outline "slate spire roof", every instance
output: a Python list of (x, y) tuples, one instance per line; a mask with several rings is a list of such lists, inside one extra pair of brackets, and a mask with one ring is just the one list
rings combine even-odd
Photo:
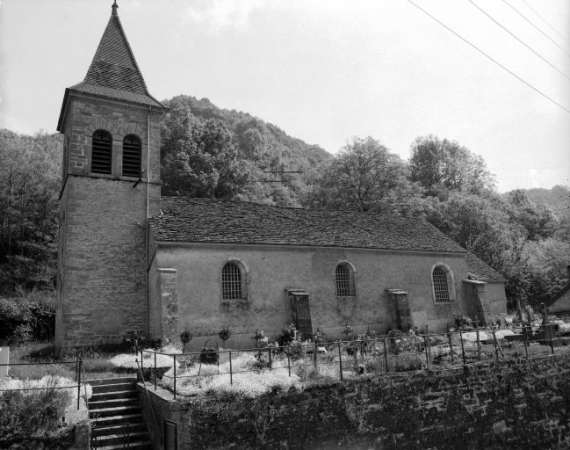
[[(163, 109), (165, 107), (149, 93), (143, 77), (127, 39), (117, 12), (118, 6), (115, 1), (112, 6), (112, 13), (108, 23), (87, 73), (83, 81), (69, 88), (66, 92), (65, 102), (69, 91), (75, 91), (109, 98), (117, 100), (123, 100)], [(60, 126), (62, 117), (60, 115)]]

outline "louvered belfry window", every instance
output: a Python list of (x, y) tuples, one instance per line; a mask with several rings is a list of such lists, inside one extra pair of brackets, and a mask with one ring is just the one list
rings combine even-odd
[(127, 135), (123, 141), (123, 176), (140, 177), (141, 173), (141, 141), (136, 135)]
[(242, 275), (238, 263), (234, 262), (228, 262), (224, 267), (222, 273), (222, 298), (225, 300), (243, 299), (242, 280)]
[(447, 280), (447, 276), (443, 269), (437, 266), (433, 271), (432, 277), (435, 296), (435, 302), (449, 302), (450, 300), (448, 284)]
[(354, 295), (354, 287), (353, 272), (348, 264), (339, 264), (336, 268), (336, 286), (337, 296), (349, 296)]
[(91, 172), (103, 174), (111, 174), (112, 166), (112, 138), (110, 134), (103, 130), (98, 130), (93, 133), (92, 140), (92, 149)]

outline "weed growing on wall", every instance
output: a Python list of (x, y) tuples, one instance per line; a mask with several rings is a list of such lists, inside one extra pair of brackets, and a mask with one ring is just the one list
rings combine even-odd
[(366, 420), (366, 410), (365, 405), (367, 398), (366, 394), (361, 391), (352, 397), (345, 398), (345, 413), (349, 421), (356, 429), (359, 434), (366, 433), (372, 429)]
[(267, 432), (274, 421), (279, 414), (280, 410), (276, 409), (274, 405), (269, 403), (267, 399), (258, 398), (254, 401), (252, 409), (252, 423), (259, 441), (264, 446), (267, 442)]

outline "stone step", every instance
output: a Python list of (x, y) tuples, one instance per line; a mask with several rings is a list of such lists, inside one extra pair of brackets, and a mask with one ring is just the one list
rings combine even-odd
[(141, 410), (140, 406), (138, 405), (121, 406), (108, 408), (98, 409), (89, 409), (89, 417), (93, 419), (97, 419), (105, 417), (116, 416), (123, 416), (127, 415), (140, 414)]
[(102, 409), (113, 408), (124, 406), (138, 406), (138, 399), (136, 396), (134, 397), (127, 398), (109, 399), (93, 401), (89, 401), (89, 411), (97, 411)]
[(129, 377), (121, 377), (105, 379), (90, 380), (86, 380), (84, 381), (92, 386), (96, 386), (113, 384), (124, 383), (136, 383), (137, 379), (138, 378), (131, 376), (127, 376)]
[(125, 448), (132, 448), (133, 444), (144, 443), (148, 443), (150, 439), (149, 433), (145, 431), (131, 431), (127, 435), (127, 428), (124, 426), (124, 433), (122, 430), (120, 433), (94, 437), (95, 448), (105, 447), (107, 446), (121, 444)]
[(128, 423), (132, 425), (144, 423), (142, 415), (139, 412), (134, 414), (119, 414), (115, 415), (98, 417), (96, 420), (96, 427), (107, 427), (116, 425), (120, 425)]
[(152, 444), (148, 441), (143, 441), (136, 443), (132, 443), (127, 447), (126, 447), (124, 443), (109, 445), (101, 446), (103, 447), (97, 446), (92, 446), (92, 449), (101, 450), (125, 450), (125, 448), (128, 448), (130, 450), (152, 450)]
[(111, 384), (96, 385), (92, 385), (92, 390), (94, 394), (97, 393), (111, 392), (131, 390), (136, 390), (136, 384), (135, 380), (130, 382), (122, 382)]
[[(111, 435), (122, 435), (126, 428), (127, 424), (123, 424), (106, 426), (100, 426), (96, 423), (92, 430), (92, 435), (96, 437), (106, 436)], [(141, 418), (140, 422), (129, 423), (130, 433), (138, 432), (142, 432), (147, 430), (146, 425)]]
[(98, 393), (93, 393), (90, 399), (89, 398), (89, 403), (107, 400), (121, 399), (132, 398), (138, 398), (137, 395), (136, 390), (126, 390), (124, 391), (118, 391)]

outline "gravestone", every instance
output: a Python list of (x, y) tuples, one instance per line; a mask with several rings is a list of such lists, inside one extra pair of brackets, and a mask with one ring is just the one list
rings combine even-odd
[(9, 368), (7, 364), (9, 364), (9, 354), (10, 348), (8, 347), (0, 347), (0, 379), (3, 377), (7, 377), (8, 375), (8, 370)]

